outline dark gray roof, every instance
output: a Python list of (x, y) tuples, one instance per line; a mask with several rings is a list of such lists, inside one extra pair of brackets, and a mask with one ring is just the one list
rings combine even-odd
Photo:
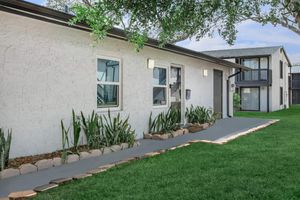
[(269, 47), (264, 47), (246, 48), (232, 49), (218, 50), (206, 51), (202, 51), (202, 53), (215, 57), (222, 58), (222, 59), (229, 58), (234, 58), (252, 56), (260, 56), (265, 55), (263, 56), (271, 55), (277, 51), (282, 49), (290, 65), (291, 65), (290, 61), (283, 47), (284, 46), (271, 46)]
[(274, 53), (278, 50), (282, 48), (282, 46), (274, 46), (272, 47), (266, 47), (248, 48), (230, 49), (221, 50), (203, 51), (202, 53), (212, 56), (222, 58), (231, 58), (249, 56), (266, 55), (270, 55)]

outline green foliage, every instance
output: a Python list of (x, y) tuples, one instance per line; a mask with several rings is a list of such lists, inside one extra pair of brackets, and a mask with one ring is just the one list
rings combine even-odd
[(75, 150), (77, 151), (78, 146), (79, 144), (80, 136), (81, 128), (81, 124), (80, 117), (76, 116), (74, 111), (72, 108), (72, 118), (73, 134), (73, 145)]
[(102, 124), (98, 117), (98, 115), (93, 111), (91, 115), (86, 118), (83, 113), (82, 111), (81, 113), (81, 117), (82, 127), (85, 134), (87, 140), (87, 144), (89, 147), (90, 148), (99, 148), (101, 147), (100, 136), (100, 130), (102, 126)]
[(187, 119), (188, 123), (193, 123), (191, 124), (197, 123), (201, 124), (208, 123), (214, 123), (218, 117), (218, 114), (213, 112), (212, 109), (203, 107), (204, 106), (198, 106), (194, 107), (192, 104), (191, 107), (186, 109), (186, 111), (185, 115)]
[(112, 117), (109, 110), (107, 116), (103, 115), (98, 115), (93, 111), (91, 116), (86, 119), (81, 111), (81, 116), (82, 126), (87, 139), (87, 143), (90, 148), (100, 148), (104, 146), (109, 146), (122, 143), (128, 143), (131, 147), (134, 143), (135, 139), (135, 130), (133, 130), (129, 123), (129, 116), (124, 120), (122, 120), (119, 112), (116, 117)]
[(249, 19), (260, 23), (263, 25), (269, 23), (275, 25), (279, 24), (300, 35), (300, 5), (299, 0), (236, 0), (232, 1), (224, 0), (182, 0), (146, 1), (116, 0), (115, 1), (107, 0), (92, 1), (89, 3), (85, 0), (85, 3), (73, 4), (72, 10), (76, 16), (71, 20), (71, 24), (80, 23), (85, 23), (90, 26), (93, 34), (97, 39), (103, 39), (113, 27), (121, 27), (125, 32), (125, 36), (134, 46), (136, 50), (142, 48), (149, 38), (156, 38), (159, 42), (160, 46), (164, 46), (167, 43), (173, 43), (190, 38), (195, 37), (197, 41), (206, 36), (214, 36), (216, 32), (225, 40), (232, 45), (236, 39), (237, 30), (236, 29), (236, 24)]
[(68, 149), (70, 148), (69, 135), (70, 127), (69, 127), (66, 129), (64, 125), (63, 120), (61, 120), (61, 126), (62, 142), (62, 154), (61, 159), (62, 157), (62, 162), (65, 163), (66, 159), (68, 154), (71, 153)]
[(239, 109), (240, 111), (241, 106), (241, 102), (240, 95), (238, 93), (234, 93), (233, 96), (233, 102), (234, 112), (238, 111)]
[(4, 170), (4, 168), (8, 165), (10, 149), (12, 137), (12, 130), (8, 130), (8, 133), (6, 139), (5, 136), (4, 132), (0, 127), (0, 171)]
[(157, 133), (162, 134), (169, 133), (179, 128), (180, 126), (180, 111), (177, 109), (173, 107), (170, 107), (166, 113), (165, 112), (159, 113), (152, 121), (152, 111), (149, 118), (149, 133)]
[[(106, 122), (101, 124), (103, 124), (102, 135), (102, 139), (105, 143), (105, 146), (110, 146), (116, 144), (124, 143), (128, 143), (131, 147), (134, 143), (135, 139), (135, 132), (128, 123), (129, 117), (127, 117), (124, 121), (120, 119), (120, 114), (119, 112), (115, 118), (111, 117), (111, 115), (110, 111), (108, 111), (108, 115), (103, 117), (105, 121)], [(102, 121), (102, 116), (100, 116), (100, 120)]]

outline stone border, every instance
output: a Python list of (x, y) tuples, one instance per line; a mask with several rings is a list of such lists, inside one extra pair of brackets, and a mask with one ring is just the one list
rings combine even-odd
[(173, 133), (161, 134), (153, 134), (147, 133), (145, 134), (144, 132), (144, 139), (162, 140), (167, 140), (165, 139), (173, 138), (184, 135), (189, 133), (189, 130), (186, 128), (181, 128), (177, 130), (172, 132)]
[[(62, 164), (67, 164), (77, 162), (77, 161), (87, 159), (92, 157), (96, 157), (114, 152), (115, 152), (130, 148), (128, 143), (122, 143), (119, 145), (113, 145), (109, 147), (105, 147), (101, 149), (95, 149), (91, 150), (88, 152), (80, 152), (79, 155), (75, 154), (71, 154), (67, 156), (66, 160), (63, 162), (62, 158), (58, 157), (56, 157), (52, 159), (43, 159), (38, 161), (34, 164), (30, 164), (30, 163), (20, 165), (16, 170), (16, 168), (12, 168), (4, 169), (4, 170), (0, 172), (0, 180), (3, 179), (12, 177), (24, 174), (32, 173), (45, 169), (62, 165)], [(139, 146), (139, 142), (137, 140), (133, 145), (133, 147)]]
[(31, 190), (19, 191), (13, 192), (8, 195), (8, 198), (17, 200), (18, 199), (28, 199), (35, 196), (39, 193), (50, 190), (50, 189), (58, 187), (61, 185), (64, 185), (72, 182), (90, 177), (106, 171), (112, 168), (138, 160), (152, 157), (180, 148), (186, 147), (195, 142), (191, 141), (187, 142), (189, 143), (182, 144), (165, 150), (164, 149), (152, 152), (147, 153), (141, 156), (128, 158), (123, 160), (118, 161), (110, 164), (100, 166), (97, 168), (93, 170), (87, 171), (87, 172), (83, 174), (79, 174), (72, 177), (68, 177), (60, 178), (53, 180), (49, 181), (49, 184), (38, 186)]

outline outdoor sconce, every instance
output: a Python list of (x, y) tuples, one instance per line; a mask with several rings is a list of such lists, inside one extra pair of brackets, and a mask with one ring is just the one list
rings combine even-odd
[(205, 69), (203, 71), (203, 76), (206, 77), (208, 76), (208, 71), (209, 70)]
[(153, 69), (155, 65), (155, 61), (154, 60), (149, 58), (147, 61), (147, 66), (149, 69)]

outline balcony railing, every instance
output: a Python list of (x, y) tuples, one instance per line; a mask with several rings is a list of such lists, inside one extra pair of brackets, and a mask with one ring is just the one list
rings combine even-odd
[(245, 85), (249, 84), (254, 85), (271, 85), (272, 83), (272, 70), (264, 69), (253, 69), (253, 70), (241, 72), (241, 73), (237, 75), (236, 80), (236, 84), (239, 85)]

